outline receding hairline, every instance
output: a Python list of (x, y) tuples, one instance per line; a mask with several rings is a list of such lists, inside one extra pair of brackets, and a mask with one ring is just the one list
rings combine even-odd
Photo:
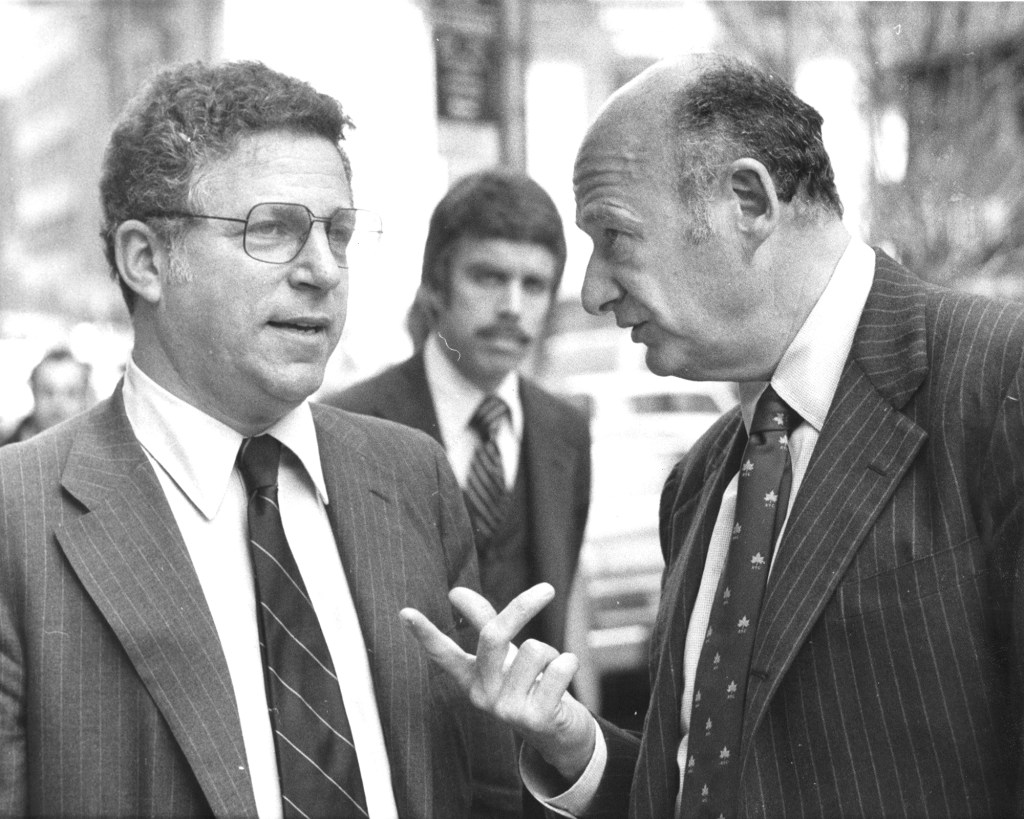
[(670, 124), (679, 96), (696, 83), (704, 74), (738, 61), (717, 54), (699, 53), (656, 62), (614, 92), (601, 107), (595, 119), (594, 124), (609, 116), (621, 116), (639, 113), (659, 115), (666, 124)]
[[(675, 114), (680, 96), (705, 73), (729, 63), (730, 59), (717, 54), (699, 53), (656, 62), (614, 92), (602, 105), (583, 138), (576, 159), (577, 169), (587, 150), (592, 150), (594, 143), (607, 136), (608, 131), (619, 133), (629, 132), (631, 124), (636, 136), (635, 145), (642, 148), (647, 162), (659, 161), (665, 163), (665, 169), (672, 167), (675, 159), (673, 144), (676, 138)], [(653, 126), (657, 129), (662, 139), (653, 140), (649, 138)]]
[(269, 128), (262, 128), (239, 132), (231, 142), (228, 150), (217, 152), (206, 157), (193, 168), (188, 185), (188, 194), (189, 204), (193, 206), (204, 205), (208, 202), (207, 186), (216, 180), (217, 176), (229, 170), (230, 163), (240, 158), (240, 153), (246, 145), (251, 145), (263, 137), (285, 136), (296, 137), (322, 143), (333, 148), (341, 161), (345, 182), (349, 189), (349, 198), (352, 199), (352, 185), (350, 161), (341, 143), (332, 140), (324, 135), (300, 128), (285, 125)]

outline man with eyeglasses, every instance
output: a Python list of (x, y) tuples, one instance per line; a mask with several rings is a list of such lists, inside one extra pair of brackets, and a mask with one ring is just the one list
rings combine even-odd
[(474, 714), (445, 676), (435, 673), (399, 624), (398, 610), (411, 601), (467, 648), (473, 640), (445, 597), (453, 585), (479, 586), (471, 532), (458, 487), (440, 447), (426, 436), (388, 423), (308, 404), (344, 326), (349, 266), (381, 233), (380, 219), (353, 206), (348, 159), (338, 144), (350, 122), (336, 101), (255, 62), (209, 66), (195, 62), (159, 74), (131, 105), (110, 137), (101, 184), (107, 257), (130, 311), (136, 342), (122, 382), (110, 398), (80, 417), (0, 455), (0, 815), (452, 817), (518, 816), (520, 799), (511, 734)]

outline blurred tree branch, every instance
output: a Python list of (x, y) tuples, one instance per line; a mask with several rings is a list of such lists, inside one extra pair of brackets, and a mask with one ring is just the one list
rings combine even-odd
[[(1024, 4), (953, 2), (715, 2), (711, 5), (723, 30), (722, 46), (773, 70), (792, 82), (802, 62), (823, 56), (847, 58), (859, 74), (861, 90), (860, 108), (869, 131), (867, 238), (892, 250), (921, 275), (936, 281), (959, 281), (976, 274), (1002, 276), (1010, 269), (1024, 297), (1024, 278), (1015, 262), (1024, 259), (1024, 15)], [(903, 179), (888, 179), (880, 159), (887, 146), (886, 122), (901, 116), (907, 129), (906, 164)]]

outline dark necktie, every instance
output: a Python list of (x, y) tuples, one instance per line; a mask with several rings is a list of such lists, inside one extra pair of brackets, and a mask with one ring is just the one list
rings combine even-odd
[(267, 697), (274, 737), (285, 817), (323, 816), (352, 817), (369, 816), (351, 733), (338, 682), (320, 625), (285, 537), (278, 505), (277, 477), (282, 444), (266, 435), (244, 440), (239, 453), (239, 466), (248, 494), (248, 521)]
[(465, 490), (466, 501), (477, 542), (484, 542), (492, 536), (505, 517), (511, 495), (506, 487), (503, 463), (496, 439), (504, 418), (509, 414), (509, 409), (503, 400), (492, 394), (485, 397), (470, 420), (470, 426), (480, 437), (471, 462)]
[(735, 520), (726, 563), (716, 594), (696, 674), (688, 738), (687, 759), (680, 816), (687, 817), (734, 817), (738, 808), (741, 755), (740, 751), (745, 697), (753, 647), (774, 544), (785, 519), (792, 480), (788, 441), (789, 433), (801, 422), (799, 417), (769, 386), (758, 401), (739, 473)]

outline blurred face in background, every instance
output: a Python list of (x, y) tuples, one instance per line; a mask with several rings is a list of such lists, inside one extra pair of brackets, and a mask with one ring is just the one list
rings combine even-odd
[(87, 409), (91, 403), (91, 392), (89, 380), (89, 368), (79, 362), (71, 360), (48, 361), (36, 371), (32, 386), (35, 407), (33, 415), (37, 427), (41, 430), (46, 429), (67, 419)]
[(464, 237), (458, 241), (449, 260), (450, 270), (447, 293), (438, 295), (438, 310), (434, 328), (454, 365), (470, 382), (486, 392), (492, 391), (511, 372), (520, 366), (542, 334), (554, 293), (557, 262), (553, 253), (541, 244), (503, 239)]

